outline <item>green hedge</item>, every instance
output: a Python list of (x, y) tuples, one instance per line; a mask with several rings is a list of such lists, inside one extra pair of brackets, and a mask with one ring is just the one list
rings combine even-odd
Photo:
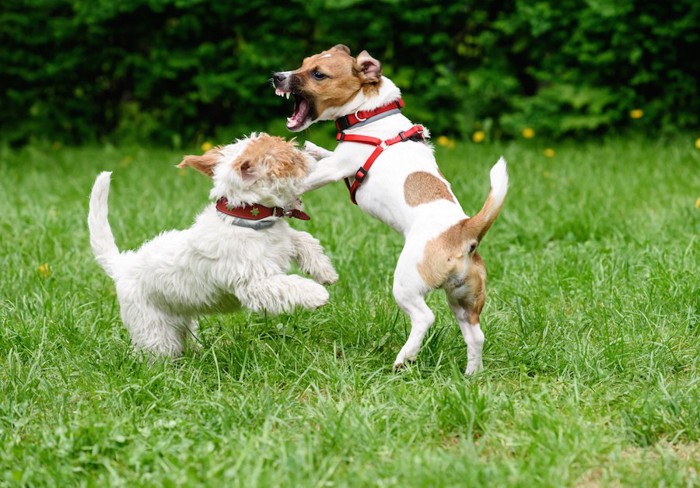
[[(649, 0), (527, 0), (411, 1), (302, 0), (278, 4), (257, 0), (220, 2), (191, 0), (4, 0), (0, 16), (0, 101), (0, 138), (19, 144), (36, 138), (75, 143), (93, 140), (137, 139), (176, 145), (201, 140), (227, 128), (266, 129), (284, 119), (292, 107), (273, 95), (269, 82), (272, 71), (296, 68), (303, 57), (340, 42), (357, 52), (364, 48), (384, 63), (385, 71), (403, 89), (411, 118), (428, 124), (434, 133), (468, 137), (480, 129), (489, 137), (516, 135), (526, 127), (551, 136), (581, 135), (634, 125), (650, 131), (686, 129), (700, 127), (700, 64), (695, 60), (700, 49), (700, 3), (696, 0), (657, 1)], [(630, 118), (631, 110), (641, 110), (642, 118)]]

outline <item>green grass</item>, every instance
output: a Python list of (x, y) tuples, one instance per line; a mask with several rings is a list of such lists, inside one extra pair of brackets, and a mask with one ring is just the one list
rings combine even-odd
[(342, 183), (329, 186), (305, 197), (311, 222), (293, 224), (318, 236), (333, 259), (342, 280), (331, 288), (331, 302), (321, 310), (273, 317), (246, 312), (202, 319), (202, 349), (175, 361), (150, 364), (130, 352), (128, 335), (120, 322), (112, 284), (92, 259), (85, 222), (89, 190), (98, 171), (112, 169), (111, 220), (120, 249), (134, 247), (164, 229), (187, 226), (206, 202), (209, 186), (201, 175), (172, 169), (183, 153), (145, 148), (108, 147), (0, 149), (0, 485), (242, 486), (691, 486), (700, 484), (700, 220), (700, 153), (687, 138), (668, 140), (619, 139), (557, 146), (554, 158), (543, 157), (543, 147), (527, 142), (497, 145), (458, 144), (455, 149), (437, 148), (440, 164), (468, 213), (478, 211), (488, 190), (488, 170), (501, 153), (507, 157), (512, 185), (503, 211), (480, 248), (489, 272), (489, 298), (481, 320), (486, 336), (483, 374), (465, 379), (466, 349), (441, 292), (428, 297), (437, 317), (416, 364), (395, 375), (391, 363), (406, 338), (408, 323), (391, 298), (392, 271), (402, 244), (400, 237), (350, 204)]

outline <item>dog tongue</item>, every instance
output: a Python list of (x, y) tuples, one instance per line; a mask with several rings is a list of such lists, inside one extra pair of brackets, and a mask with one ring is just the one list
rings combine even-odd
[(295, 105), (295, 110), (292, 116), (287, 118), (287, 129), (293, 130), (303, 125), (304, 122), (308, 114), (309, 106), (308, 101), (300, 97)]

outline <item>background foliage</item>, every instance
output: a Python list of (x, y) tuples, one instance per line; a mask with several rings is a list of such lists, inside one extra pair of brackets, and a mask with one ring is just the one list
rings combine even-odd
[[(296, 68), (304, 56), (341, 42), (357, 52), (364, 48), (384, 63), (385, 71), (405, 92), (410, 117), (429, 125), (434, 132), (465, 137), (480, 129), (490, 137), (512, 136), (527, 126), (551, 136), (600, 132), (633, 124), (652, 131), (691, 128), (700, 126), (700, 63), (693, 61), (700, 50), (700, 2), (689, 0), (667, 2), (640, 0), (482, 0), (425, 2), (334, 0), (290, 1), (279, 7), (261, 0), (218, 2), (191, 0), (4, 0), (0, 16), (0, 90), (2, 139), (19, 144), (38, 138), (76, 143), (94, 140), (145, 140), (174, 145), (201, 140), (233, 127), (278, 130), (291, 107), (273, 95), (268, 82), (273, 71)], [(630, 110), (643, 110), (643, 120), (630, 119)]]

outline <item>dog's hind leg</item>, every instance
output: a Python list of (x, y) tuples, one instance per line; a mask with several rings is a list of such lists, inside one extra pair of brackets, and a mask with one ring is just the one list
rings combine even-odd
[(130, 333), (134, 348), (162, 357), (176, 357), (182, 354), (184, 347), (189, 319), (177, 316), (171, 316), (147, 303), (121, 303), (121, 313), (123, 321)]
[(393, 292), (395, 300), (401, 309), (410, 317), (411, 329), (408, 339), (398, 354), (394, 363), (394, 369), (399, 369), (404, 366), (406, 361), (414, 361), (420, 349), (425, 336), (435, 320), (435, 316), (425, 302), (425, 295), (431, 289), (425, 283), (417, 271), (416, 262), (411, 253), (404, 249), (398, 261), (394, 277)]
[(486, 299), (485, 285), (486, 279), (486, 271), (480, 256), (476, 254), (465, 275), (451, 279), (447, 282), (445, 289), (450, 306), (462, 332), (467, 348), (468, 361), (465, 374), (470, 375), (483, 369), (482, 355), (484, 336), (480, 326), (480, 315)]

